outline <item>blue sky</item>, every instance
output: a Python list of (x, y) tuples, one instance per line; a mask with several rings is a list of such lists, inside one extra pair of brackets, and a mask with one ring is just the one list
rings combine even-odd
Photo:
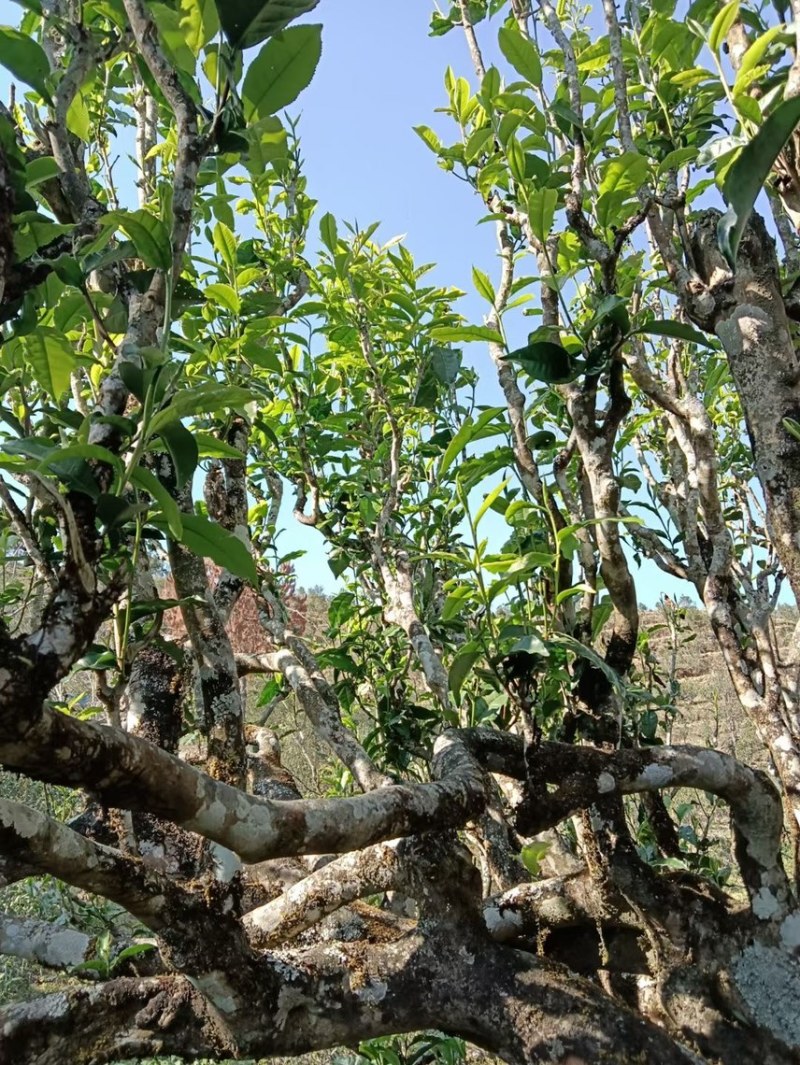
[(474, 194), (462, 182), (438, 168), (434, 156), (411, 128), (421, 123), (439, 127), (453, 140), (455, 129), (450, 121), (431, 112), (446, 102), (443, 78), (448, 63), (466, 75), (470, 73), (464, 40), (454, 32), (445, 37), (428, 38), (427, 27), (432, 4), (429, 0), (323, 0), (310, 17), (323, 23), (323, 54), (314, 79), (298, 103), (302, 112), (301, 132), (311, 192), (337, 217), (366, 223), (381, 218), (388, 236), (405, 231), (417, 260), (441, 263), (440, 278), (465, 289), (471, 288), (471, 263), (478, 255), (487, 262), (494, 253), (492, 226), (475, 227), (474, 221), (482, 212)]
[[(472, 69), (463, 36), (454, 31), (444, 37), (428, 37), (431, 0), (324, 0), (305, 20), (323, 23), (323, 52), (314, 80), (290, 111), (301, 115), (300, 130), (309, 194), (319, 201), (318, 216), (330, 210), (339, 220), (356, 221), (363, 226), (380, 219), (382, 240), (402, 233), (417, 261), (437, 263), (432, 278), (439, 283), (457, 287), (468, 293), (458, 309), (477, 324), (487, 307), (473, 292), (471, 273), (473, 264), (496, 276), (495, 228), (477, 221), (486, 211), (468, 186), (438, 167), (434, 156), (413, 130), (413, 125), (431, 125), (448, 142), (456, 138), (451, 120), (433, 112), (445, 103), (444, 74), (448, 65), (472, 81)], [(313, 530), (298, 526), (287, 511), (282, 551), (306, 548), (309, 554), (295, 563), (300, 584), (319, 584), (331, 591), (336, 585), (324, 557), (322, 538)], [(663, 590), (675, 596), (691, 590), (648, 564), (636, 574), (639, 599), (652, 604)], [(481, 345), (470, 345), (466, 356), (482, 373), (481, 403), (499, 403), (500, 396), (487, 350)], [(8, 0), (0, 0), (0, 20), (17, 24), (22, 10)], [(524, 343), (524, 319), (508, 323), (512, 339)], [(493, 59), (492, 34), (486, 25), (479, 27), (488, 58)], [(0, 68), (0, 92), (7, 99), (8, 76)], [(505, 538), (505, 525), (498, 519), (497, 536)]]

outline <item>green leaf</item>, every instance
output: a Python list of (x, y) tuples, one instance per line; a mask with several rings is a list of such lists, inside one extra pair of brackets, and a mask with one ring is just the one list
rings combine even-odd
[[(573, 130), (583, 130), (583, 123), (579, 114), (562, 101), (556, 100), (550, 104), (548, 110), (556, 119), (556, 123), (563, 132), (571, 134)], [(560, 123), (557, 119), (561, 119)]]
[(502, 482), (486, 495), (474, 518), (474, 524), (476, 529), (483, 517), (505, 489), (510, 482), (510, 477)]
[(26, 188), (32, 188), (60, 174), (60, 170), (54, 158), (50, 156), (42, 156), (33, 160), (27, 164), (25, 182)]
[(8, 26), (0, 26), (0, 64), (8, 70), (20, 81), (36, 90), (51, 107), (53, 103), (47, 84), (50, 68), (46, 54), (40, 45), (28, 35)]
[(787, 432), (796, 439), (800, 441), (800, 424), (794, 419), (786, 417), (782, 419), (782, 425)]
[(172, 264), (172, 251), (170, 235), (165, 225), (160, 219), (143, 209), (133, 211), (122, 210), (110, 212), (103, 220), (103, 225), (107, 228), (121, 229), (131, 240), (139, 257), (148, 265), (163, 270), (169, 270)]
[(474, 423), (472, 417), (468, 416), (450, 441), (441, 461), (439, 468), (439, 477), (443, 477), (452, 464), (455, 459), (467, 445), (471, 439), (474, 428)]
[(73, 668), (77, 671), (80, 670), (103, 670), (113, 667), (117, 662), (116, 656), (109, 648), (95, 644), (90, 647), (81, 659), (78, 660)]
[(492, 305), (494, 305), (495, 295), (492, 284), (487, 274), (477, 267), (473, 266), (472, 271), (473, 282), (478, 293)]
[(279, 118), (270, 116), (257, 123), (246, 128), (245, 133), (250, 147), (246, 159), (246, 165), (251, 174), (259, 177), (263, 175), (268, 166), (278, 160), (286, 160), (288, 153), (288, 145), (286, 132)]
[(625, 698), (625, 689), (618, 674), (606, 662), (598, 653), (571, 635), (564, 633), (557, 633), (551, 639), (551, 644), (561, 645), (580, 657), (586, 659), (606, 677), (616, 693)]
[(431, 349), (431, 367), (438, 380), (444, 384), (449, 386), (453, 384), (458, 376), (462, 361), (462, 353), (458, 350), (445, 347), (436, 347)]
[(501, 78), (500, 73), (496, 67), (490, 66), (486, 71), (482, 79), (479, 97), (484, 108), (488, 114), (492, 114), (494, 107), (494, 101), (501, 89)]
[(63, 460), (54, 457), (48, 464), (54, 475), (72, 491), (78, 491), (96, 500), (100, 494), (92, 469), (85, 460), (77, 458), (67, 458)]
[(526, 165), (525, 154), (521, 145), (515, 136), (511, 136), (506, 146), (506, 154), (510, 172), (515, 181), (519, 184), (524, 183), (526, 176)]
[(67, 129), (85, 143), (89, 142), (92, 132), (92, 125), (91, 118), (86, 101), (86, 95), (82, 90), (78, 90), (71, 101), (67, 111), (66, 120)]
[(443, 605), (440, 617), (441, 622), (446, 622), (458, 616), (464, 608), (474, 602), (475, 596), (475, 590), (472, 585), (460, 585), (448, 594)]
[(320, 220), (319, 226), (321, 239), (324, 244), (332, 254), (336, 253), (338, 245), (338, 232), (335, 217), (328, 211)]
[(125, 948), (117, 954), (112, 963), (111, 970), (115, 969), (123, 962), (131, 958), (142, 954), (151, 952), (157, 949), (155, 943), (139, 942), (131, 945)]
[(179, 508), (167, 489), (155, 475), (148, 469), (141, 466), (136, 466), (131, 473), (131, 480), (133, 484), (149, 493), (158, 505), (167, 523), (170, 533), (176, 540), (180, 541), (183, 529), (182, 518)]
[(203, 457), (226, 458), (242, 460), (246, 457), (242, 451), (226, 442), (220, 440), (210, 434), (196, 431), (193, 435), (198, 448), (199, 455)]
[(589, 584), (581, 583), (558, 592), (555, 599), (555, 605), (558, 606), (569, 599), (587, 592), (591, 593), (595, 591)]
[(61, 281), (77, 288), (82, 289), (84, 285), (84, 272), (78, 261), (70, 255), (63, 254), (53, 261), (52, 266), (54, 271)]
[(465, 157), (467, 162), (474, 162), (485, 152), (489, 151), (493, 144), (495, 136), (494, 130), (490, 127), (483, 127), (472, 132), (468, 138), (465, 147)]
[[(24, 438), (5, 442), (1, 447), (2, 452), (12, 455), (20, 455), (34, 459), (39, 470), (47, 468), (72, 490), (82, 492), (97, 500), (100, 494), (92, 469), (84, 459), (77, 456), (82, 448), (94, 448), (94, 445), (76, 445), (72, 448), (55, 448), (45, 441), (34, 438)], [(102, 461), (113, 461), (120, 465), (120, 460), (115, 458), (103, 448), (98, 448)], [(97, 452), (93, 452), (92, 457), (97, 458)]]
[(235, 273), (237, 266), (237, 241), (235, 235), (227, 225), (220, 221), (214, 228), (212, 238), (214, 248), (231, 271)]
[(0, 446), (5, 453), (24, 456), (38, 461), (48, 458), (57, 450), (48, 442), (38, 438), (24, 437), (20, 439), (7, 440)]
[(196, 57), (202, 48), (215, 37), (219, 30), (219, 19), (214, 0), (180, 0), (180, 28), (185, 37), (186, 43)]
[(277, 353), (267, 342), (255, 337), (246, 335), (241, 350), (241, 355), (252, 364), (272, 372), (281, 373), (283, 368)]
[(590, 331), (595, 330), (605, 321), (613, 323), (621, 333), (626, 334), (630, 331), (630, 319), (627, 307), (627, 301), (615, 294), (604, 296), (597, 306), (595, 310), (588, 329), (583, 335), (587, 336)]
[(232, 47), (242, 49), (249, 48), (280, 32), (293, 20), (315, 8), (320, 0), (215, 0), (223, 31)]
[(600, 194), (615, 192), (635, 193), (646, 180), (648, 173), (648, 166), (646, 157), (635, 151), (629, 151), (609, 159), (603, 168), (603, 174), (599, 189)]
[(522, 846), (520, 853), (520, 857), (524, 866), (533, 877), (538, 877), (541, 872), (541, 861), (547, 854), (551, 847), (551, 843), (547, 841), (533, 841), (535, 842)]
[(119, 364), (117, 371), (123, 383), (128, 390), (140, 403), (144, 403), (148, 386), (152, 378), (151, 374), (146, 375), (142, 367), (131, 361), (124, 361)]
[(151, 434), (159, 433), (164, 426), (185, 416), (221, 412), (231, 408), (244, 406), (252, 400), (252, 392), (244, 387), (207, 384), (182, 390), (173, 396), (168, 406), (153, 416), (149, 427)]
[(248, 123), (271, 115), (292, 103), (311, 80), (321, 55), (321, 24), (291, 27), (267, 42), (249, 67), (242, 88), (242, 98), (245, 117)]
[(786, 27), (780, 24), (770, 28), (752, 43), (745, 52), (740, 65), (733, 88), (733, 96), (746, 91), (752, 79), (753, 73), (761, 62), (770, 46), (777, 37), (786, 32)]
[(500, 49), (507, 60), (511, 65), (524, 79), (537, 88), (542, 85), (542, 66), (537, 49), (530, 39), (524, 37), (516, 27), (500, 27), (498, 35)]
[(282, 689), (280, 682), (273, 678), (266, 682), (262, 689), (256, 704), (257, 709), (268, 705), (281, 693)]
[(339, 577), (348, 569), (351, 559), (346, 555), (332, 555), (328, 560), (328, 564), (331, 571), (335, 578)]
[(411, 127), (434, 153), (439, 154), (442, 149), (442, 142), (432, 129), (423, 125)]
[(96, 503), (96, 511), (97, 517), (108, 530), (120, 528), (137, 515), (145, 513), (148, 508), (143, 504), (133, 504), (118, 496), (107, 493), (101, 493), (98, 497)]
[(177, 487), (181, 488), (191, 479), (197, 466), (199, 456), (198, 451), (198, 446), (192, 433), (178, 421), (161, 426), (159, 434), (171, 457), (175, 473)]
[(43, 12), (41, 0), (15, 0), (19, 5), (29, 11), (32, 11), (41, 16), (43, 15)]
[(53, 400), (59, 400), (69, 387), (71, 371), (78, 365), (71, 344), (53, 328), (40, 327), (34, 332), (20, 339), (25, 360), (30, 366), (37, 381)]
[(456, 704), (460, 701), (461, 688), (475, 663), (479, 658), (481, 654), (480, 650), (471, 649), (468, 643), (459, 653), (454, 660), (449, 670), (448, 683)]
[(516, 654), (520, 653), (543, 657), (549, 657), (550, 651), (548, 647), (541, 637), (536, 633), (528, 633), (514, 643), (509, 652)]
[(714, 349), (716, 345), (703, 334), (685, 323), (669, 320), (660, 321), (654, 320), (645, 323), (632, 331), (631, 335), (641, 334), (663, 336), (685, 340), (709, 348)]
[(122, 473), (123, 465), (119, 457), (102, 446), (85, 443), (79, 443), (64, 447), (60, 447), (55, 450), (52, 456), (43, 460), (40, 466), (44, 468), (56, 469), (59, 463), (77, 459), (99, 462), (112, 466), (117, 472)]
[(539, 430), (531, 435), (528, 439), (528, 444), (531, 448), (536, 449), (550, 448), (556, 443), (557, 437), (551, 430)]
[(548, 341), (537, 341), (508, 354), (504, 357), (519, 364), (530, 377), (549, 383), (562, 383), (570, 380), (575, 376), (570, 355), (562, 346)]
[(196, 54), (187, 44), (187, 33), (182, 23), (181, 13), (163, 3), (159, 3), (149, 0), (148, 7), (151, 15), (156, 24), (161, 45), (167, 59), (173, 67), (193, 76), (196, 68)]
[(183, 531), (179, 541), (195, 554), (212, 559), (215, 563), (235, 575), (254, 584), (258, 581), (255, 562), (247, 546), (237, 537), (218, 524), (203, 516), (191, 514), (182, 514)]
[(230, 285), (222, 283), (213, 283), (205, 287), (204, 294), (207, 301), (223, 307), (235, 315), (239, 314), (241, 307), (241, 299), (234, 289)]
[(734, 99), (734, 106), (738, 116), (746, 118), (757, 127), (761, 126), (762, 116), (762, 112), (758, 101), (746, 93), (740, 93)]
[(446, 343), (465, 343), (473, 341), (483, 341), (504, 344), (501, 334), (495, 330), (484, 326), (460, 326), (456, 327), (436, 327), (431, 330), (432, 339)]
[(39, 249), (49, 244), (60, 236), (71, 232), (76, 228), (72, 225), (54, 223), (36, 211), (26, 211), (14, 217), (14, 249), (19, 260), (25, 259), (32, 255)]
[(765, 183), (776, 159), (800, 120), (800, 96), (783, 101), (768, 117), (756, 135), (742, 150), (727, 172), (722, 190), (730, 206), (727, 212), (719, 221), (717, 229), (717, 243), (731, 269), (735, 270), (736, 258), (739, 244), (756, 199)]
[(542, 242), (546, 240), (551, 230), (558, 201), (558, 190), (546, 187), (534, 190), (527, 198), (527, 211), (531, 229), (536, 237)]
[(673, 169), (677, 170), (691, 160), (696, 162), (698, 154), (696, 146), (695, 147), (680, 148), (670, 152), (664, 157), (658, 165), (657, 173), (660, 177), (669, 170)]
[(68, 969), (70, 973), (93, 972), (97, 972), (105, 975), (108, 971), (108, 965), (106, 961), (102, 960), (89, 960), (91, 961), (82, 962)]
[(620, 206), (633, 196), (647, 181), (649, 174), (649, 166), (646, 156), (634, 151), (628, 151), (609, 160), (604, 166), (596, 208), (596, 214), (599, 224), (605, 228), (618, 221), (616, 216)]
[(713, 22), (709, 33), (708, 42), (709, 47), (713, 53), (717, 54), (729, 31), (739, 14), (739, 0), (730, 0), (718, 13)]

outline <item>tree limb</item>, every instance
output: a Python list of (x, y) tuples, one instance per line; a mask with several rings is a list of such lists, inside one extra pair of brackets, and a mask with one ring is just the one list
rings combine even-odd
[(91, 722), (83, 722), (45, 708), (37, 725), (23, 739), (0, 736), (0, 761), (9, 768), (24, 771), (38, 779), (89, 788), (109, 806), (148, 811), (227, 847), (248, 862), (289, 855), (351, 851), (399, 835), (462, 824), (481, 810), (485, 801), (483, 772), (456, 733), (446, 733), (437, 741), (433, 766), (436, 780), (430, 783), (396, 785), (352, 798), (277, 802), (255, 798), (194, 768), (143, 739)]

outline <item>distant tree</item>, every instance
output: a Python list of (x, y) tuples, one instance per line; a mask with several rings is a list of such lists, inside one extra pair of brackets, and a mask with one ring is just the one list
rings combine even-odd
[[(497, 230), (498, 259), (472, 269), (486, 320), (470, 324), (456, 310), (458, 291), (433, 284), (406, 247), (318, 212), (305, 182), (296, 125), (277, 117), (310, 82), (320, 54), (321, 26), (297, 21), (317, 0), (24, 0), (21, 28), (0, 27), (0, 58), (19, 86), (0, 116), (0, 528), (5, 558), (27, 574), (0, 587), (0, 766), (90, 796), (89, 811), (65, 823), (48, 803), (0, 798), (0, 885), (49, 876), (110, 903), (100, 936), (75, 904), (59, 919), (0, 917), (0, 951), (64, 971), (58, 992), (5, 1005), (0, 1018), (0, 1060), (26, 1065), (177, 1057), (242, 1060), (361, 1042), (365, 1060), (452, 1063), (464, 1038), (513, 1062), (795, 1063), (798, 1059), (800, 748), (797, 648), (779, 646), (773, 619), (782, 589), (800, 593), (800, 368), (798, 354), (800, 40), (771, 7), (697, 0), (684, 15), (668, 0), (584, 7), (569, 0), (461, 0), (432, 16), (432, 34), (463, 33), (468, 77), (448, 69), (443, 111), (453, 135), (417, 128), (441, 165), (476, 191), (476, 216)], [(675, 718), (682, 600), (664, 607), (673, 657), (666, 682), (640, 623), (634, 564), (646, 558), (681, 582), (706, 612), (740, 703), (762, 743), (762, 763), (752, 769), (722, 751), (663, 743)], [(303, 798), (269, 730), (246, 723), (241, 676), (264, 673), (266, 695), (291, 690), (330, 757), (326, 798)], [(340, 585), (311, 634), (282, 549), (288, 490), (295, 520), (316, 530)], [(710, 861), (691, 800), (675, 788), (705, 791), (730, 809), (731, 876)], [(57, 700), (58, 684), (77, 670), (94, 670), (106, 720)], [(461, 346), (484, 343), (504, 401), (490, 406)], [(408, 1042), (362, 1042), (425, 1029), (445, 1032)]]
[[(256, 592), (251, 586), (242, 591), (231, 611), (227, 627), (228, 634), (234, 653), (257, 654), (272, 648), (272, 643), (259, 616), (259, 605)], [(281, 588), (281, 600), (287, 614), (287, 623), (298, 636), (304, 635), (306, 627), (307, 595), (298, 588), (289, 564), (285, 564), (279, 573)], [(185, 640), (188, 636), (180, 606), (175, 606), (164, 611), (162, 633), (173, 640)], [(223, 574), (222, 567), (207, 559), (205, 566), (207, 583), (212, 586), (216, 585)], [(163, 599), (173, 599), (176, 595), (175, 583), (169, 575), (160, 590)]]

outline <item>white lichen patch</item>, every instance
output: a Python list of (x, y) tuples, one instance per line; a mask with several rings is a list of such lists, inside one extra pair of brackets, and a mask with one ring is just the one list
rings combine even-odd
[(14, 1019), (7, 1022), (3, 1027), (2, 1031), (5, 1036), (11, 1036), (17, 1026), (24, 1025), (26, 1021), (40, 1019), (48, 1023), (66, 1017), (70, 1011), (70, 1003), (65, 993), (60, 992), (24, 1003), (16, 1004), (14, 1011)]
[(659, 788), (667, 786), (673, 781), (674, 777), (673, 769), (669, 766), (654, 764), (649, 764), (643, 771), (641, 775), (641, 779), (651, 786)]
[(271, 806), (263, 805), (248, 805), (246, 817), (239, 821), (235, 828), (235, 836), (231, 836), (231, 844), (244, 855), (241, 849), (241, 844), (262, 849), (266, 856), (268, 845), (276, 843), (276, 835), (274, 823), (274, 817)]
[(748, 689), (738, 694), (738, 698), (745, 709), (752, 710), (758, 709), (761, 704), (761, 699), (755, 690)]
[(252, 818), (261, 814), (261, 809), (258, 807), (254, 807), (252, 803), (247, 796), (243, 794), (237, 794), (235, 803), (232, 807), (232, 811), (238, 821), (245, 822)]
[(297, 1009), (306, 1009), (315, 1010), (318, 1006), (314, 999), (308, 997), (299, 989), (284, 985), (280, 990), (274, 1020), (275, 1025), (280, 1031), (284, 1028), (291, 1012)]
[(776, 914), (780, 907), (780, 904), (773, 890), (766, 886), (762, 886), (754, 896), (751, 903), (753, 915), (762, 920), (770, 920)]
[(233, 1014), (236, 1010), (236, 999), (225, 974), (219, 971), (215, 971), (192, 978), (192, 982), (202, 994), (206, 996), (222, 1014)]
[(370, 1005), (376, 1005), (382, 1001), (386, 996), (388, 991), (388, 987), (386, 983), (381, 981), (372, 981), (356, 991), (356, 996), (362, 1001)]
[(776, 749), (783, 752), (790, 752), (793, 748), (793, 741), (788, 733), (784, 732), (774, 740), (772, 746)]
[[(221, 827), (226, 817), (228, 811), (224, 803), (218, 800), (211, 801), (203, 812), (203, 821), (208, 824)], [(201, 787), (204, 788), (204, 782), (201, 782)]]
[(139, 851), (142, 858), (146, 860), (148, 859), (154, 862), (163, 860), (166, 852), (163, 844), (145, 840), (139, 841)]
[(76, 965), (84, 961), (90, 941), (88, 936), (74, 929), (63, 929), (48, 938), (47, 942), (42, 944), (40, 957), (50, 965), (59, 968)]
[(31, 635), (26, 642), (34, 649), (36, 655), (43, 655), (52, 654), (60, 658), (71, 653), (75, 643), (74, 626), (65, 623), (63, 624), (55, 625), (49, 630), (38, 630)]
[(212, 843), (210, 847), (211, 854), (214, 865), (214, 872), (216, 879), (224, 883), (228, 883), (240, 869), (242, 864), (240, 859), (234, 852), (220, 844)]
[(601, 794), (606, 794), (614, 791), (616, 787), (616, 781), (613, 775), (607, 771), (603, 771), (598, 775), (597, 782), (598, 792)]
[(490, 934), (501, 941), (515, 937), (522, 928), (524, 923), (520, 914), (512, 909), (501, 909), (494, 904), (485, 908), (483, 914), (486, 927)]
[(795, 950), (800, 947), (800, 914), (795, 913), (787, 916), (780, 925), (780, 937), (783, 944), (788, 950)]
[(6, 828), (12, 828), (19, 837), (25, 839), (34, 838), (39, 830), (40, 820), (36, 812), (21, 805), (7, 803), (0, 801), (0, 821)]
[(800, 1001), (800, 964), (778, 948), (754, 942), (744, 949), (732, 968), (732, 976), (739, 993), (751, 1012), (754, 1022), (767, 1029), (788, 1046), (800, 1048), (800, 1011), (797, 1006)]

